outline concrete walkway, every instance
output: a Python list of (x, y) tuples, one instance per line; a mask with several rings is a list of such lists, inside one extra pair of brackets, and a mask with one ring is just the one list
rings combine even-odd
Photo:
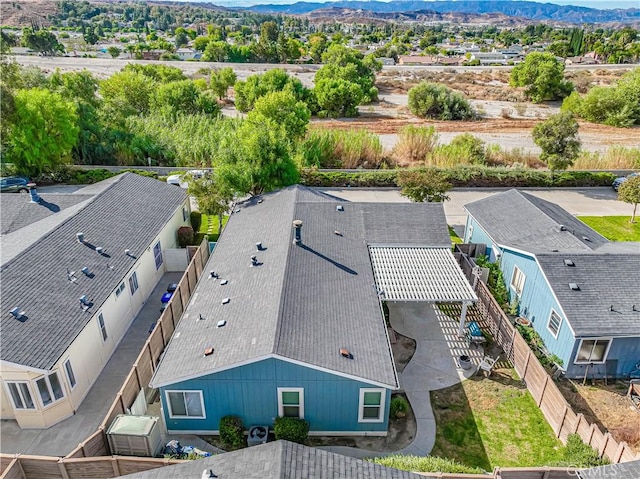
[(81, 404), (75, 415), (47, 429), (20, 429), (15, 420), (2, 421), (0, 425), (0, 453), (18, 453), (49, 456), (65, 456), (97, 430), (103, 420), (149, 335), (149, 328), (160, 316), (160, 298), (169, 283), (178, 283), (184, 273), (165, 273), (138, 314), (100, 375)]
[[(378, 457), (394, 454), (425, 456), (431, 452), (435, 443), (436, 425), (430, 398), (430, 391), (452, 386), (476, 373), (476, 367), (483, 358), (483, 348), (468, 348), (466, 341), (457, 337), (458, 321), (451, 316), (459, 313), (459, 307), (453, 307), (449, 314), (445, 314), (435, 305), (424, 303), (388, 303), (390, 322), (394, 330), (403, 335), (417, 340), (415, 354), (399, 375), (400, 388), (406, 393), (416, 418), (417, 431), (414, 440), (406, 447), (398, 451), (388, 452), (377, 452), (343, 446), (328, 446), (320, 448), (336, 453), (357, 458)], [(471, 357), (474, 367), (466, 371), (458, 367), (457, 357), (464, 355)]]

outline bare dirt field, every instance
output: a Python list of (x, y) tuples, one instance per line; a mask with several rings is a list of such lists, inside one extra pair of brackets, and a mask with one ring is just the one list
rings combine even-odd
[(566, 399), (572, 406), (575, 412), (583, 414), (588, 421), (597, 424), (604, 432), (608, 431), (617, 441), (625, 441), (636, 453), (640, 453), (640, 412), (634, 409), (626, 396), (628, 382), (616, 381), (610, 381), (606, 386), (603, 381), (597, 381), (594, 385), (589, 382), (584, 386), (580, 382), (563, 379), (558, 385)]

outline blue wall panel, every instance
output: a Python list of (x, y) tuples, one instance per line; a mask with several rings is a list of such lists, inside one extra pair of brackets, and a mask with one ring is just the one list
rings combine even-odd
[(464, 242), (469, 243), (486, 244), (487, 248), (486, 254), (491, 262), (495, 262), (495, 252), (496, 246), (492, 242), (491, 238), (487, 234), (475, 221), (470, 215), (467, 215), (467, 220), (465, 228), (465, 235)]
[[(304, 417), (310, 424), (310, 431), (386, 431), (391, 390), (385, 392), (385, 421), (381, 423), (358, 423), (358, 413), (360, 388), (375, 388), (376, 386), (323, 372), (276, 359), (268, 359), (262, 361), (161, 388), (161, 395), (167, 428), (171, 430), (184, 430), (209, 431), (218, 430), (220, 418), (226, 415), (235, 415), (240, 416), (245, 427), (256, 424), (265, 425), (272, 425), (278, 414), (277, 388), (281, 387), (304, 388)], [(199, 390), (203, 391), (206, 414), (206, 419), (169, 419), (164, 390)]]

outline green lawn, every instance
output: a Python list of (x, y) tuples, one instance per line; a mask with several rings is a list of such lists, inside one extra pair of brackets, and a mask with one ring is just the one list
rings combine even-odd
[[(206, 233), (209, 231), (209, 227), (211, 224), (211, 234), (209, 234), (209, 241), (218, 241), (218, 216), (214, 215), (210, 216), (202, 213), (202, 220), (200, 228), (200, 233)], [(226, 224), (228, 220), (228, 216), (224, 215), (222, 223), (223, 229)]]
[(452, 244), (460, 244), (464, 241), (460, 238), (451, 226), (448, 226), (449, 234)]
[(562, 461), (565, 448), (556, 437), (529, 393), (513, 369), (504, 369), (494, 372), (489, 379), (478, 376), (446, 389), (430, 392), (436, 421), (436, 443), (431, 455), (455, 460), (467, 466), (481, 468), (490, 472), (495, 466), (512, 467), (542, 466)]
[(640, 241), (640, 218), (636, 217), (636, 223), (630, 224), (630, 216), (579, 216), (578, 218), (590, 227), (611, 241)]

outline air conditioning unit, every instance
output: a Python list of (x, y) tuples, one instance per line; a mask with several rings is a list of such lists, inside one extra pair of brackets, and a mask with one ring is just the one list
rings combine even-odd
[(153, 457), (159, 452), (162, 445), (160, 418), (152, 416), (137, 416), (120, 414), (113, 421), (107, 432), (107, 436), (112, 455), (120, 455)]

